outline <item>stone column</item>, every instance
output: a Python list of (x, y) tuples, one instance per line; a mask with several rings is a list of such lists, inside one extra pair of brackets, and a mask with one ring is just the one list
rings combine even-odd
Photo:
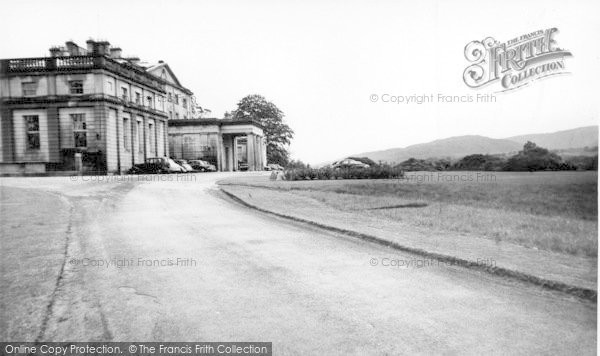
[(246, 136), (247, 140), (247, 150), (248, 170), (252, 171), (256, 170), (255, 151), (255, 147), (254, 134), (250, 133), (249, 132)]
[(234, 136), (230, 136), (227, 140), (227, 144), (229, 147), (229, 157), (227, 157), (228, 172), (229, 171), (234, 171), (234, 164), (236, 157), (236, 149), (235, 138)]
[(148, 135), (148, 123), (147, 118), (145, 115), (141, 115), (142, 119), (142, 123), (141, 127), (143, 135), (143, 162), (145, 162), (148, 157), (148, 146), (149, 142)]
[(223, 151), (224, 151), (222, 135), (219, 131), (217, 134), (217, 148), (216, 146), (217, 152), (217, 170), (219, 171), (223, 171)]
[(169, 151), (168, 138), (168, 122), (165, 118), (162, 122), (163, 144), (164, 146), (163, 152), (165, 157), (170, 157)]
[(259, 169), (263, 171), (265, 164), (266, 166), (266, 162), (263, 161), (263, 156), (262, 152), (263, 148), (263, 141), (262, 137), (258, 136), (257, 137), (257, 144), (258, 149), (257, 150), (257, 154), (259, 162)]

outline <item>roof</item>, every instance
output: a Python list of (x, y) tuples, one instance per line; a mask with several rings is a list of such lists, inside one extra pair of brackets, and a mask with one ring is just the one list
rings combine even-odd
[(223, 126), (246, 125), (251, 124), (264, 130), (264, 127), (259, 121), (250, 119), (229, 119), (207, 118), (201, 119), (174, 119), (168, 120), (168, 126), (203, 126), (214, 125)]
[(168, 64), (163, 62), (164, 63), (160, 63), (152, 64), (145, 62), (147, 63), (138, 63), (138, 65), (143, 66), (146, 70), (147, 72), (151, 72), (164, 68), (169, 74), (173, 79), (176, 85), (179, 86), (183, 87), (178, 79), (170, 68)]

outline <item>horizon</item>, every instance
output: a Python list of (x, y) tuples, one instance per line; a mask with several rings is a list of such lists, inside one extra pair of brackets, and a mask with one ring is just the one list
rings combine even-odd
[[(430, 141), (417, 143), (406, 146), (398, 147), (392, 147), (386, 148), (379, 150), (368, 151), (357, 153), (349, 154), (343, 157), (339, 157), (332, 160), (322, 161), (314, 164), (315, 166), (319, 166), (333, 161), (340, 160), (345, 158), (354, 157), (360, 157), (363, 155), (379, 152), (402, 149), (406, 149), (413, 146), (418, 145), (422, 145), (454, 138), (467, 137), (480, 137), (498, 140), (510, 140), (511, 138), (523, 136), (540, 135), (556, 134), (557, 133), (575, 130), (584, 129), (588, 129), (594, 128), (598, 131), (599, 125), (587, 125), (589, 126), (584, 126), (550, 132), (540, 132), (526, 133), (504, 137), (498, 138), (474, 134), (445, 137), (440, 138)], [(580, 147), (583, 148), (584, 146)]]
[[(600, 49), (590, 44), (600, 40), (600, 26), (593, 14), (600, 10), (600, 4), (590, 1), (572, 3), (535, 1), (539, 5), (553, 11), (542, 11), (535, 19), (525, 13), (513, 12), (510, 6), (491, 4), (487, 10), (495, 16), (480, 17), (476, 1), (443, 2), (337, 1), (280, 4), (273, 0), (263, 0), (250, 4), (235, 0), (198, 2), (183, 0), (170, 7), (153, 0), (124, 2), (108, 1), (101, 7), (69, 0), (35, 4), (40, 27), (22, 28), (19, 15), (34, 3), (27, 1), (16, 3), (5, 9), (6, 19), (0, 26), (6, 35), (0, 46), (1, 58), (47, 56), (49, 47), (72, 40), (80, 45), (89, 38), (106, 39), (113, 45), (121, 47), (125, 56), (137, 56), (148, 62), (166, 61), (185, 87), (193, 91), (199, 105), (212, 110), (213, 116), (221, 118), (225, 112), (235, 109), (238, 101), (250, 93), (263, 95), (284, 111), (286, 123), (296, 132), (290, 148), (292, 158), (313, 164), (359, 152), (369, 152), (413, 145), (455, 136), (478, 135), (493, 138), (502, 138), (532, 133), (553, 132), (598, 125), (599, 108), (594, 102), (600, 95), (599, 85), (594, 79), (600, 76)], [(536, 81), (525, 88), (496, 94), (488, 89), (470, 89), (463, 81), (463, 72), (469, 64), (463, 54), (466, 43), (490, 36), (502, 42), (523, 34), (552, 27), (557, 27), (556, 45), (573, 54), (565, 59), (567, 74)], [(488, 102), (429, 102), (402, 104), (383, 102), (385, 95), (417, 99), (424, 96), (481, 97), (493, 93), (496, 100)], [(56, 21), (64, 7), (82, 9), (67, 22)], [(140, 31), (123, 31), (122, 23), (140, 22)], [(154, 27), (141, 27), (142, 23), (161, 23)], [(456, 24), (457, 19), (470, 19)], [(436, 15), (423, 18), (424, 13)]]

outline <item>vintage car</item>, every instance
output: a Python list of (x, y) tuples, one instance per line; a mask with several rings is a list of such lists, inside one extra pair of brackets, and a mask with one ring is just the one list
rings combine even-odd
[(216, 171), (216, 167), (208, 162), (203, 160), (197, 159), (199, 160), (192, 160), (188, 161), (189, 164), (194, 170), (204, 172), (214, 172)]
[(165, 157), (155, 157), (151, 158), (147, 158), (144, 163), (135, 165), (127, 171), (130, 174), (154, 174), (177, 173), (182, 173), (186, 172), (185, 168), (184, 168), (179, 165), (172, 159)]

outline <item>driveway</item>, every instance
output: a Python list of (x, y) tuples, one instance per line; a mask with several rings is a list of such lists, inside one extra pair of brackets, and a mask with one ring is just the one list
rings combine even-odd
[(412, 255), (250, 211), (223, 197), (214, 182), (233, 173), (107, 178), (1, 178), (2, 259), (0, 274), (3, 290), (0, 308), (2, 341), (273, 341), (274, 354), (359, 354), (458, 353), (525, 354), (596, 354), (596, 304), (524, 284), (453, 266), (439, 265)]

